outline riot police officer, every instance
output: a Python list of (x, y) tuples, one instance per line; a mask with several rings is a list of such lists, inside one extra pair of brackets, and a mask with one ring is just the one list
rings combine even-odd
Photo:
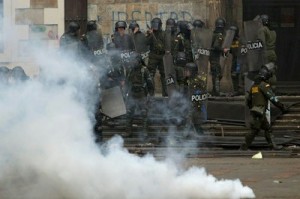
[(170, 31), (171, 36), (171, 40), (170, 44), (167, 42), (166, 41), (166, 45), (170, 45), (168, 46), (166, 46), (166, 49), (171, 49), (171, 53), (174, 57), (175, 53), (176, 37), (178, 32), (177, 30), (178, 26), (177, 28), (177, 23), (174, 18), (169, 18), (168, 20), (167, 18), (166, 25), (165, 29), (169, 31)]
[(153, 81), (148, 70), (142, 63), (142, 58), (140, 54), (136, 52), (132, 52), (130, 59), (130, 63), (131, 69), (126, 77), (127, 93), (126, 105), (127, 107), (127, 117), (126, 136), (131, 136), (132, 132), (132, 123), (135, 110), (137, 110), (143, 121), (143, 133), (145, 136), (148, 126), (148, 117), (147, 119), (148, 114), (147, 99), (148, 94), (152, 97), (154, 90)]
[(198, 19), (196, 19), (192, 22), (194, 23), (192, 24), (194, 28), (202, 28), (206, 25), (205, 24), (202, 20)]
[(206, 90), (204, 87), (206, 87), (206, 82), (201, 79), (198, 74), (198, 67), (194, 62), (186, 63), (185, 72), (187, 90), (187, 94), (189, 101), (190, 106), (189, 109), (188, 116), (188, 120), (187, 124), (189, 129), (193, 127), (197, 134), (202, 134), (203, 132), (201, 125), (207, 118), (206, 117), (206, 106), (203, 104), (205, 103), (207, 99), (207, 95)]
[(222, 77), (221, 71), (220, 58), (223, 54), (228, 52), (229, 49), (223, 49), (222, 46), (225, 36), (225, 30), (226, 22), (224, 18), (220, 17), (216, 19), (215, 24), (215, 29), (213, 32), (213, 36), (211, 50), (210, 57), (211, 71), (213, 88), (212, 91), (212, 95), (217, 96), (221, 95), (220, 94), (220, 81)]
[(61, 36), (60, 41), (60, 48), (63, 53), (69, 53), (74, 56), (78, 58), (78, 54), (79, 56), (81, 52), (81, 43), (79, 38), (78, 35), (80, 29), (80, 25), (76, 22), (73, 21), (68, 24), (68, 30)]
[(144, 33), (140, 31), (140, 27), (138, 23), (135, 21), (131, 21), (129, 25), (129, 29), (131, 32), (133, 39), (135, 50), (136, 52), (140, 53), (144, 62), (146, 66), (148, 65), (149, 53), (149, 45), (148, 45), (146, 36)]
[(148, 66), (149, 71), (154, 81), (154, 77), (157, 69), (159, 70), (162, 89), (162, 96), (166, 97), (167, 95), (168, 97), (165, 79), (165, 74), (163, 60), (163, 56), (165, 52), (165, 34), (163, 30), (162, 29), (162, 22), (160, 18), (153, 18), (151, 21), (151, 28), (147, 33), (148, 44), (150, 45), (149, 61)]
[(92, 63), (95, 65), (99, 65), (99, 63), (102, 56), (103, 58), (103, 38), (101, 32), (98, 30), (96, 21), (94, 20), (92, 20), (87, 22), (87, 32), (81, 36), (81, 39), (83, 43), (84, 56), (86, 57), (87, 61)]
[(115, 31), (113, 35), (113, 41), (115, 44), (116, 48), (123, 52), (126, 51), (134, 51), (135, 49), (134, 43), (132, 37), (126, 33), (127, 23), (124, 21), (117, 21), (115, 24)]
[(265, 138), (269, 145), (273, 149), (281, 149), (282, 147), (276, 145), (273, 138), (272, 132), (271, 125), (268, 121), (266, 116), (266, 112), (268, 101), (270, 101), (283, 112), (287, 112), (286, 106), (281, 103), (275, 95), (269, 83), (266, 83), (272, 75), (272, 72), (267, 69), (264, 65), (260, 70), (258, 75), (256, 76), (254, 84), (251, 87), (247, 95), (246, 96), (247, 104), (250, 110), (252, 118), (251, 124), (251, 132), (245, 136), (245, 141), (242, 145), (240, 149), (246, 151), (251, 144), (255, 137), (260, 131), (261, 129), (264, 130), (264, 134)]
[(240, 87), (241, 71), (241, 64), (238, 58), (238, 57), (240, 54), (240, 47), (241, 47), (239, 35), (239, 29), (238, 27), (234, 25), (229, 28), (230, 29), (236, 32), (235, 33), (230, 49), (230, 52), (232, 56), (231, 72), (231, 76), (233, 88), (233, 95), (238, 95), (242, 94), (242, 91), (240, 91)]
[(184, 79), (184, 68), (186, 64), (193, 61), (192, 49), (191, 42), (191, 31), (188, 25), (188, 21), (178, 21), (177, 23), (179, 31), (175, 39), (174, 54), (174, 59), (176, 74), (177, 78), (177, 82), (181, 91), (183, 91)]
[(258, 30), (258, 37), (263, 43), (264, 48), (263, 52), (264, 64), (270, 63), (270, 62), (274, 63), (276, 67), (275, 67), (273, 72), (272, 70), (272, 77), (268, 80), (273, 88), (274, 90), (276, 86), (277, 77), (276, 79), (276, 72), (277, 68), (276, 64), (277, 60), (277, 56), (275, 51), (276, 47), (276, 32), (272, 30), (269, 29), (270, 24), (270, 20), (268, 15), (264, 14), (260, 16), (261, 21), (263, 26)]
[(24, 82), (28, 80), (29, 78), (26, 74), (24, 70), (21, 66), (16, 66), (11, 70), (9, 79), (9, 83), (13, 85), (15, 84), (19, 84)]

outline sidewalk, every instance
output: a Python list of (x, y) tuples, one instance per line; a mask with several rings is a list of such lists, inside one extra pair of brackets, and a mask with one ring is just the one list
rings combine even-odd
[(300, 158), (274, 158), (254, 159), (248, 158), (200, 158), (186, 159), (186, 167), (192, 166), (205, 167), (208, 173), (213, 175), (219, 179), (240, 179), (244, 186), (249, 186), (254, 192), (257, 199), (300, 199)]

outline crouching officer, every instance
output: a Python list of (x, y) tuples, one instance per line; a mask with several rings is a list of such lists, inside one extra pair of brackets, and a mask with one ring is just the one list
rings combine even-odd
[(143, 121), (143, 136), (146, 136), (146, 131), (148, 127), (148, 121), (147, 114), (148, 116), (147, 99), (148, 94), (153, 97), (154, 90), (153, 81), (149, 72), (147, 68), (143, 65), (142, 56), (136, 52), (132, 52), (130, 59), (130, 64), (131, 68), (130, 69), (126, 76), (127, 94), (126, 106), (127, 110), (127, 117), (126, 136), (131, 136), (132, 132), (132, 127), (133, 117), (136, 109), (138, 111), (137, 114), (141, 116)]
[(286, 113), (287, 109), (278, 99), (273, 92), (271, 85), (267, 81), (272, 77), (272, 73), (267, 67), (263, 66), (256, 77), (254, 83), (250, 89), (250, 90), (246, 96), (246, 100), (252, 117), (252, 120), (250, 124), (251, 128), (251, 132), (245, 136), (245, 143), (242, 144), (240, 148), (242, 150), (247, 150), (251, 144), (255, 137), (260, 131), (261, 129), (264, 130), (264, 135), (266, 140), (271, 148), (276, 150), (280, 150), (283, 146), (277, 146), (274, 142), (272, 132), (271, 125), (268, 121), (266, 115), (266, 111), (268, 103), (268, 99), (270, 101), (284, 113)]

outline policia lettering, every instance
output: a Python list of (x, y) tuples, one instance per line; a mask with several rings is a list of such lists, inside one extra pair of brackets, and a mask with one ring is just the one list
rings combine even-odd
[(195, 94), (191, 96), (192, 103), (193, 102), (203, 101), (207, 99), (209, 95), (206, 93), (204, 94)]

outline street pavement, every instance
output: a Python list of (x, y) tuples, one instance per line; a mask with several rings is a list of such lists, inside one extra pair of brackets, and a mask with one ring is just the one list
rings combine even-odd
[(187, 159), (184, 166), (188, 167), (192, 166), (205, 167), (208, 173), (214, 175), (218, 179), (240, 179), (244, 186), (249, 186), (254, 192), (257, 199), (300, 199), (300, 158), (271, 158), (253, 159), (251, 157), (217, 158), (195, 158)]

